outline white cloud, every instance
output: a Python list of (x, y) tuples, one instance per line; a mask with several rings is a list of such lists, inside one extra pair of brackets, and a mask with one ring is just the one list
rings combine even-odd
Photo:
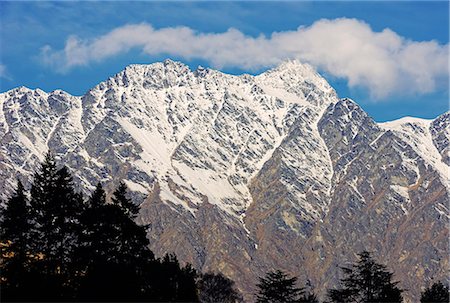
[(148, 55), (156, 55), (163, 54), (180, 57), (189, 60), (198, 58), (208, 61), (214, 68), (233, 67), (237, 66), (251, 70), (275, 65), (284, 60), (295, 58), (308, 63), (333, 76), (346, 79), (350, 87), (366, 87), (374, 97), (383, 98), (391, 94), (402, 93), (412, 94), (432, 92), (441, 85), (446, 87), (448, 79), (449, 45), (441, 45), (435, 41), (418, 42), (409, 40), (388, 29), (375, 33), (368, 24), (356, 19), (341, 18), (332, 20), (322, 19), (307, 27), (300, 27), (295, 31), (275, 32), (269, 37), (262, 35), (258, 37), (249, 37), (234, 28), (222, 33), (204, 33), (195, 31), (187, 27), (172, 27), (157, 29), (146, 23), (123, 26), (95, 39), (87, 40), (72, 36), (67, 39), (64, 49), (54, 50), (49, 46), (42, 47), (41, 56), (45, 63), (54, 67), (60, 72), (64, 72), (74, 67), (100, 61), (128, 51), (133, 48), (138, 48)]

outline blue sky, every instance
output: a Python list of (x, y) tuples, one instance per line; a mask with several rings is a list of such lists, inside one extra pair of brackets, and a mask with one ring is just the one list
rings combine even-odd
[(449, 5), (447, 1), (432, 2), (402, 1), (298, 2), (294, 1), (274, 2), (249, 1), (245, 2), (92, 2), (14, 2), (0, 1), (0, 92), (22, 85), (47, 91), (62, 89), (79, 96), (91, 87), (133, 63), (150, 63), (170, 58), (184, 62), (194, 69), (200, 64), (234, 74), (247, 73), (256, 74), (269, 68), (288, 58), (296, 58), (314, 65), (336, 89), (340, 97), (349, 97), (355, 100), (377, 121), (385, 121), (407, 116), (433, 118), (449, 109), (448, 69)]

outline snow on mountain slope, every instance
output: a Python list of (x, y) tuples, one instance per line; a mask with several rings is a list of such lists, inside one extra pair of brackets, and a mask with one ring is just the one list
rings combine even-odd
[[(319, 122), (319, 130), (329, 151), (334, 173), (332, 181), (331, 202), (323, 218), (316, 225), (307, 241), (297, 246), (303, 247), (298, 254), (308, 260), (299, 264), (306, 273), (304, 278), (315, 276), (314, 284), (327, 288), (336, 283), (340, 275), (335, 268), (349, 260), (354, 260), (354, 251), (371, 250), (391, 268), (399, 278), (402, 288), (410, 290), (404, 294), (406, 302), (417, 302), (421, 294), (415, 285), (428, 283), (431, 279), (439, 276), (447, 280), (448, 230), (448, 188), (445, 181), (430, 161), (430, 155), (424, 155), (421, 144), (427, 146), (427, 138), (425, 126), (411, 130), (408, 138), (394, 130), (387, 130), (376, 123), (354, 102), (348, 99), (343, 99), (338, 102), (331, 104)], [(447, 125), (444, 120), (440, 125)]]
[[(136, 202), (141, 203), (140, 222), (147, 224), (151, 248), (158, 256), (170, 251), (203, 271), (220, 271), (235, 280), (249, 298), (257, 277), (274, 268), (281, 268), (312, 282), (320, 296), (337, 281), (340, 261), (354, 261), (355, 253), (363, 249), (374, 251), (404, 278), (402, 286), (411, 290), (418, 283), (425, 285), (429, 279), (446, 277), (448, 249), (443, 240), (448, 238), (448, 183), (450, 114), (446, 113), (432, 121), (410, 118), (378, 125), (351, 99), (339, 99), (332, 87), (309, 66), (293, 60), (256, 76), (247, 75), (235, 76), (200, 67), (193, 72), (184, 64), (168, 60), (148, 65), (131, 65), (78, 98), (61, 91), (47, 93), (22, 87), (0, 94), (0, 177), (1, 199), (5, 199), (14, 187), (16, 177), (20, 177), (28, 187), (39, 162), (48, 149), (73, 172), (75, 183), (88, 192), (100, 181), (109, 193), (122, 179), (126, 182)], [(411, 291), (411, 298), (416, 298), (420, 293)]]
[(432, 139), (434, 144), (438, 150), (441, 156), (442, 161), (448, 166), (450, 166), (450, 112), (446, 112), (435, 119), (431, 124), (430, 128)]
[(14, 177), (17, 173), (29, 177), (50, 146), (63, 150), (75, 146), (80, 135), (79, 122), (79, 114), (81, 110), (81, 103), (79, 98), (71, 96), (61, 91), (46, 93), (39, 89), (33, 90), (24, 87), (20, 87), (13, 90), (0, 94), (0, 102), (1, 108), (0, 123), (2, 127), (0, 131), (1, 171), (0, 185), (7, 190), (1, 194), (7, 193), (15, 182)]
[[(144, 195), (151, 191), (156, 181), (160, 186), (162, 199), (183, 206), (191, 211), (206, 198), (228, 213), (237, 216), (242, 215), (252, 199), (246, 184), (262, 167), (289, 132), (298, 115), (308, 111), (314, 113), (315, 121), (328, 104), (338, 100), (334, 91), (311, 67), (295, 61), (289, 61), (272, 70), (255, 77), (248, 75), (234, 76), (203, 68), (193, 71), (181, 63), (166, 60), (165, 62), (148, 65), (133, 65), (90, 90), (81, 98), (71, 96), (59, 91), (48, 94), (38, 90), (34, 92), (23, 88), (2, 94), (2, 99), (9, 99), (3, 106), (2, 115), (21, 118), (33, 115), (33, 122), (4, 133), (4, 152), (6, 156), (12, 145), (21, 143), (21, 154), (33, 155), (33, 161), (21, 163), (19, 154), (13, 159), (7, 156), (11, 171), (17, 168), (13, 161), (27, 167), (22, 173), (29, 176), (35, 168), (36, 161), (50, 148), (60, 159), (69, 159), (68, 166), (72, 169), (82, 185), (91, 188), (98, 179), (107, 182), (115, 178), (114, 174), (126, 175), (130, 188)], [(304, 127), (307, 135), (312, 121), (295, 127)], [(27, 111), (28, 105), (41, 105), (37, 110)], [(9, 127), (13, 122), (5, 118), (5, 127)], [(303, 156), (294, 154), (291, 162)], [(120, 165), (125, 163), (131, 167), (125, 169)], [(314, 140), (321, 139), (316, 132)], [(36, 134), (29, 139), (27, 133)], [(34, 127), (28, 132), (24, 129)], [(15, 102), (22, 99), (22, 104)]]
[[(413, 147), (416, 152), (430, 165), (439, 173), (444, 184), (449, 188), (450, 184), (449, 173), (449, 166), (443, 162), (441, 154), (433, 142), (432, 129), (433, 120), (422, 119), (411, 117), (406, 117), (393, 121), (378, 124), (384, 129), (392, 131), (409, 145)], [(448, 129), (446, 130), (447, 140), (450, 136)]]

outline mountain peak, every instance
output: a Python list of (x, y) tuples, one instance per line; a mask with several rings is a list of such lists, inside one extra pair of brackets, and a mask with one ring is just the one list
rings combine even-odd
[(311, 74), (318, 75), (318, 74), (315, 68), (309, 64), (305, 62), (301, 62), (300, 60), (296, 59), (289, 59), (284, 61), (283, 61), (279, 64), (270, 70), (269, 71), (285, 72), (287, 71), (292, 72), (299, 73), (303, 75)]
[(168, 58), (164, 60), (163, 63), (166, 66), (186, 66), (185, 64), (179, 61), (176, 61), (169, 58)]
[[(297, 60), (289, 60), (258, 76), (245, 75), (237, 76), (199, 67), (194, 71), (180, 62), (166, 60), (158, 63), (130, 65), (80, 97), (66, 97), (60, 90), (49, 93), (22, 87), (0, 95), (0, 180), (0, 199), (12, 192), (18, 175), (28, 188), (41, 158), (50, 149), (74, 174), (74, 183), (87, 190), (100, 181), (110, 190), (124, 179), (135, 202), (142, 202), (140, 220), (149, 226), (148, 234), (157, 256), (172, 250), (199, 269), (205, 266), (212, 270), (224, 268), (242, 289), (274, 264), (274, 260), (284, 260), (279, 265), (291, 271), (306, 268), (320, 291), (325, 292), (337, 275), (338, 261), (350, 259), (355, 251), (363, 247), (388, 251), (387, 260), (399, 260), (406, 249), (414, 254), (406, 259), (407, 268), (395, 261), (388, 265), (405, 277), (404, 288), (412, 289), (417, 277), (414, 268), (437, 278), (446, 277), (447, 272), (441, 261), (449, 252), (441, 236), (446, 230), (448, 219), (448, 177), (449, 115), (443, 115), (428, 128), (413, 124), (388, 132), (379, 127), (352, 99), (338, 99), (333, 89), (312, 67)], [(414, 243), (403, 239), (415, 239), (432, 250), (414, 250)], [(425, 231), (421, 226), (433, 226), (433, 232)], [(233, 260), (233, 264), (223, 263), (223, 259)], [(421, 260), (432, 260), (427, 264), (420, 264)], [(394, 237), (386, 243), (386, 235)], [(316, 268), (324, 269), (318, 276)]]
[(195, 75), (200, 77), (204, 77), (208, 74), (209, 70), (208, 68), (204, 68), (203, 66), (199, 65), (194, 73), (195, 73)]
[(389, 129), (395, 129), (403, 126), (409, 124), (425, 125), (428, 126), (434, 120), (430, 119), (426, 119), (408, 116), (406, 116), (392, 121), (388, 121), (378, 124), (384, 128)]
[(147, 64), (131, 64), (125, 67), (124, 71), (148, 70), (163, 69), (172, 70), (185, 69), (189, 69), (189, 67), (185, 64), (179, 61), (175, 61), (171, 59), (165, 59), (163, 62), (159, 61)]
[[(27, 87), (25, 86), (21, 86), (14, 88), (7, 92), (14, 94), (25, 94), (30, 92), (34, 92), (36, 90)], [(40, 89), (35, 89), (38, 90)]]
[(290, 85), (296, 85), (299, 83), (304, 83), (308, 85), (316, 86), (320, 90), (326, 93), (330, 93), (336, 96), (336, 93), (332, 87), (329, 84), (312, 66), (307, 63), (303, 63), (296, 59), (290, 59), (283, 62), (277, 66), (261, 74), (256, 77), (263, 78), (269, 78), (278, 81), (284, 82)]
[(312, 66), (306, 63), (304, 63), (297, 59), (289, 59), (282, 61), (278, 66), (277, 68), (285, 68), (283, 69), (290, 68), (294, 68), (303, 67), (301, 68), (307, 67), (312, 68)]

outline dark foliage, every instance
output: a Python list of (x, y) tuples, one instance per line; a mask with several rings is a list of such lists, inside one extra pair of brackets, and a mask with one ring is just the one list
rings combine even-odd
[(305, 294), (300, 298), (299, 302), (306, 303), (319, 303), (319, 301), (317, 297), (314, 293), (310, 292)]
[[(143, 298), (145, 285), (144, 273), (147, 269), (147, 264), (154, 259), (153, 254), (147, 247), (149, 243), (144, 228), (138, 225), (116, 204), (106, 204), (106, 194), (99, 183), (87, 203), (88, 206), (81, 217), (80, 222), (83, 227), (83, 232), (80, 238), (80, 246), (77, 255), (79, 259), (77, 263), (82, 274), (78, 291), (78, 299), (91, 301), (108, 300), (131, 300), (136, 301)], [(122, 188), (123, 195), (126, 195), (126, 188)], [(120, 293), (115, 293), (120, 289)]]
[(300, 302), (301, 299), (304, 292), (302, 288), (297, 288), (295, 285), (297, 281), (296, 277), (289, 278), (287, 274), (279, 270), (271, 272), (268, 272), (264, 278), (260, 278), (260, 281), (257, 285), (258, 289), (257, 298), (257, 303), (279, 303)]
[(113, 194), (112, 203), (120, 207), (123, 212), (128, 216), (133, 219), (137, 217), (137, 215), (139, 212), (139, 206), (135, 204), (130, 200), (132, 199), (127, 198), (127, 188), (125, 184), (126, 183), (120, 182), (119, 186), (118, 187), (114, 192)]
[(29, 216), (29, 209), (27, 205), (27, 200), (22, 183), (18, 181), (17, 189), (13, 196), (7, 202), (6, 207), (2, 213), (1, 243), (2, 267), (1, 279), (6, 281), (2, 284), (2, 295), (7, 298), (14, 297), (24, 300), (23, 296), (26, 289), (24, 278), (26, 274), (30, 256), (28, 252), (29, 235), (31, 227)]
[(76, 276), (74, 257), (74, 253), (78, 246), (81, 229), (79, 218), (83, 210), (83, 203), (81, 195), (75, 192), (72, 179), (66, 167), (57, 169), (53, 156), (48, 152), (41, 166), (40, 171), (35, 174), (31, 190), (30, 204), (31, 208), (31, 219), (33, 227), (30, 237), (33, 255), (40, 256), (34, 263), (33, 269), (36, 275), (47, 275), (46, 281), (53, 281), (48, 287), (53, 290), (44, 292), (52, 295), (43, 300), (62, 299), (74, 296)]
[(147, 290), (149, 296), (153, 301), (166, 302), (198, 302), (196, 283), (197, 273), (189, 264), (184, 267), (180, 267), (178, 260), (174, 254), (166, 254), (163, 258), (157, 260), (151, 264), (151, 269), (152, 275), (148, 277), (151, 288)]
[(449, 288), (448, 285), (444, 285), (443, 283), (439, 281), (440, 282), (433, 283), (433, 285), (425, 290), (425, 291), (421, 293), (421, 297), (420, 302), (423, 303), (446, 303), (450, 302), (449, 292)]
[(20, 181), (15, 194), (7, 201), (7, 205), (2, 214), (1, 245), (2, 250), (1, 265), (1, 279), (2, 301), (160, 301), (197, 302), (196, 278), (198, 274), (189, 264), (182, 268), (174, 255), (168, 255), (162, 259), (155, 259), (153, 253), (148, 248), (149, 242), (146, 236), (146, 229), (134, 221), (139, 209), (127, 196), (127, 189), (124, 183), (120, 184), (113, 194), (112, 203), (107, 203), (106, 195), (100, 183), (87, 201), (83, 201), (82, 195), (75, 192), (71, 176), (66, 167), (58, 168), (51, 154), (47, 154), (39, 170), (34, 176), (29, 204)]
[[(128, 197), (126, 185), (122, 182), (114, 192), (111, 203), (107, 202), (105, 191), (99, 183), (89, 199), (84, 201), (82, 195), (75, 191), (71, 175), (66, 167), (58, 168), (51, 154), (47, 154), (39, 170), (35, 174), (28, 199), (22, 183), (18, 182), (16, 191), (7, 201), (1, 216), (0, 242), (1, 254), (1, 267), (0, 282), (2, 301), (91, 301), (202, 302), (242, 302), (242, 297), (234, 286), (234, 282), (220, 274), (200, 274), (190, 265), (181, 266), (174, 254), (168, 254), (157, 260), (150, 249), (145, 226), (138, 225), (135, 221), (140, 208)], [(402, 302), (402, 292), (392, 280), (393, 274), (386, 270), (385, 266), (375, 262), (368, 252), (361, 252), (359, 261), (350, 268), (343, 268), (344, 277), (341, 281), (342, 288), (329, 290), (328, 297), (332, 302)], [(297, 279), (277, 270), (268, 274), (258, 282), (257, 302), (285, 303), (294, 302), (318, 303), (315, 294), (296, 287)], [(421, 302), (449, 302), (448, 287), (439, 282), (422, 292)]]
[(207, 273), (202, 275), (198, 282), (199, 298), (200, 302), (205, 303), (229, 303), (242, 302), (243, 300), (242, 295), (235, 289), (233, 281), (220, 274)]
[(331, 302), (362, 302), (366, 303), (379, 302), (402, 302), (402, 291), (397, 286), (398, 282), (392, 282), (392, 273), (386, 270), (386, 266), (376, 263), (369, 252), (365, 251), (359, 254), (360, 260), (350, 268), (343, 268), (343, 272), (345, 277), (341, 280), (342, 288), (330, 290), (328, 292), (328, 296)]
[(95, 263), (91, 264), (85, 276), (81, 279), (78, 291), (78, 301), (98, 302), (101, 301), (140, 301), (144, 299), (141, 289), (142, 285), (142, 281), (134, 268), (128, 265), (104, 260), (97, 260)]

